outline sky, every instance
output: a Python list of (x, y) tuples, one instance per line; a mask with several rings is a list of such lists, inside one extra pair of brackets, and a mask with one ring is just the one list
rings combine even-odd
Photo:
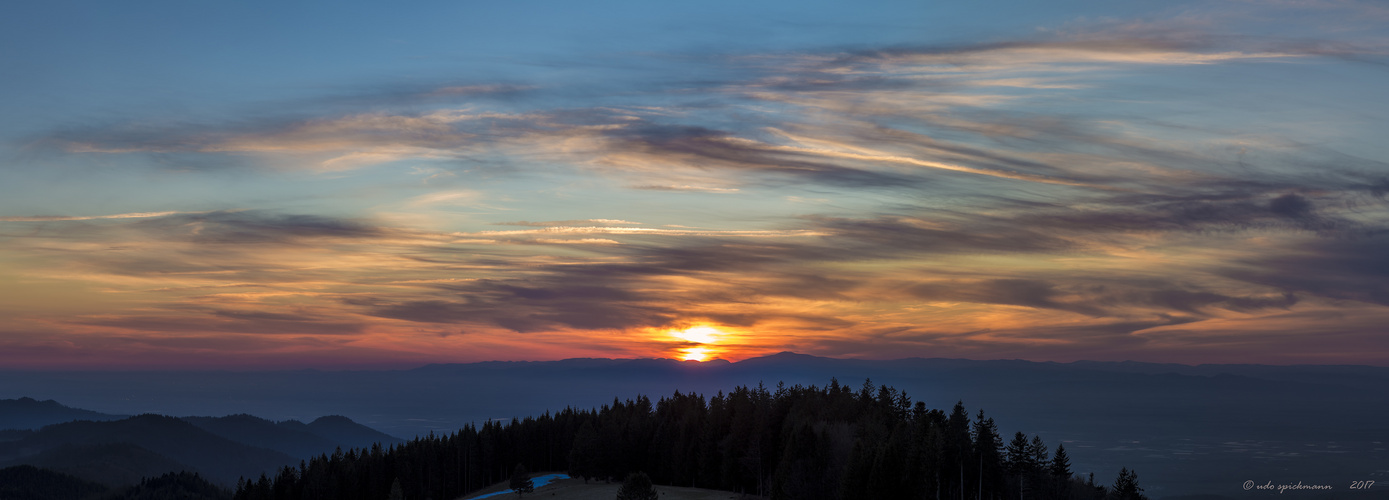
[(1308, 0), (1165, 2), (791, 2), (226, 2), (6, 2), (0, 17), (0, 366), (40, 369), (173, 368), (372, 368), (447, 362), (645, 357), (737, 360), (784, 351), (848, 358), (940, 357), (1052, 361), (1123, 360), (1182, 363), (1389, 364), (1389, 27), (1389, 6), (1377, 1)]

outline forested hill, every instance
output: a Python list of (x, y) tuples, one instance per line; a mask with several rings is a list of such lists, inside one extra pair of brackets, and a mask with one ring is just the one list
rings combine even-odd
[(142, 479), (183, 471), (200, 472), (202, 479), (228, 487), (241, 477), (256, 477), (266, 471), (275, 471), (286, 465), (297, 465), (301, 460), (332, 453), (339, 448), (368, 447), (376, 443), (389, 446), (403, 441), (339, 416), (324, 416), (307, 424), (294, 420), (275, 422), (245, 414), (222, 417), (175, 417), (147, 414), (118, 420), (100, 421), (81, 420), (52, 424), (37, 430), (13, 430), (0, 435), (0, 466), (29, 465), (67, 474), (115, 488), (138, 484)]
[(20, 440), (0, 444), (0, 461), (13, 465), (26, 464), (40, 466), (113, 485), (136, 483), (143, 477), (182, 470), (198, 471), (214, 481), (230, 484), (240, 476), (255, 475), (262, 471), (297, 462), (293, 457), (271, 450), (249, 446), (207, 432), (184, 420), (165, 416), (146, 414), (122, 420), (101, 422), (79, 421), (50, 425)]
[[(572, 476), (598, 480), (620, 479), (629, 472), (645, 471), (656, 484), (688, 486), (764, 495), (777, 499), (981, 498), (1015, 497), (1021, 491), (1031, 498), (1100, 499), (1111, 491), (1073, 474), (1067, 452), (1060, 445), (1052, 451), (1041, 439), (1018, 432), (1005, 435), (983, 409), (972, 415), (961, 402), (948, 410), (932, 409), (891, 387), (866, 382), (857, 390), (834, 381), (827, 386), (740, 387), (711, 397), (677, 392), (654, 403), (644, 395), (591, 410), (572, 409), (503, 423), (492, 421), (445, 435), (422, 436), (397, 447), (353, 450), (309, 461), (303, 468), (284, 468), (274, 477), (265, 476), (238, 485), (236, 499), (386, 499), (397, 481), (406, 498), (456, 498), (507, 478), (517, 463), (529, 470), (565, 470)], [(1125, 469), (1114, 485), (1119, 498), (1140, 498), (1136, 476)]]
[(0, 468), (0, 499), (10, 500), (225, 500), (231, 497), (231, 492), (206, 480), (196, 473), (180, 472), (147, 477), (135, 484), (127, 486), (112, 487), (58, 472), (26, 465)]

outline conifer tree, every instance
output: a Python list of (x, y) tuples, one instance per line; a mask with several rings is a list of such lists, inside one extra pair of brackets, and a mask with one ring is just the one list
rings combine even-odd
[(996, 424), (992, 418), (986, 418), (983, 410), (979, 409), (974, 427), (975, 440), (974, 444), (975, 458), (978, 466), (975, 478), (977, 482), (976, 497), (992, 496), (997, 493), (997, 489), (1003, 486), (1005, 474), (1002, 455), (1003, 449), (1003, 443)]
[(1028, 446), (1028, 452), (1031, 456), (1029, 462), (1029, 472), (1033, 474), (1040, 474), (1045, 470), (1048, 459), (1048, 448), (1044, 443), (1040, 436), (1033, 436)]
[(397, 477), (392, 483), (388, 498), (390, 500), (404, 500), (404, 494), (400, 482)]
[(523, 464), (518, 463), (513, 471), (510, 482), (510, 489), (514, 491), (519, 495), (534, 492), (533, 482)]
[(1010, 474), (1017, 475), (1025, 474), (1031, 467), (1030, 463), (1032, 456), (1028, 449), (1028, 443), (1027, 436), (1021, 432), (1016, 432), (1014, 437), (1010, 442), (1006, 450), (1007, 456), (1007, 464)]
[(637, 472), (628, 474), (617, 494), (616, 500), (658, 500), (658, 494), (653, 487), (650, 478), (643, 472)]
[(1110, 495), (1111, 500), (1147, 500), (1146, 496), (1142, 494), (1143, 488), (1139, 487), (1137, 479), (1137, 475), (1135, 471), (1131, 471), (1126, 468), (1121, 468)]
[(1058, 446), (1051, 461), (1050, 470), (1051, 474), (1058, 479), (1065, 480), (1069, 479), (1073, 473), (1070, 467), (1070, 461), (1068, 456), (1064, 449), (1064, 443)]
[(586, 484), (589, 479), (597, 475), (597, 465), (601, 451), (601, 445), (598, 434), (591, 420), (585, 420), (576, 435), (570, 451), (568, 472), (571, 477), (582, 477)]

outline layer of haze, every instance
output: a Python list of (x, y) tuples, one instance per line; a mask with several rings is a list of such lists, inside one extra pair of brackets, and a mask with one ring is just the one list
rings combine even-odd
[(406, 366), (429, 362), (588, 357), (744, 358), (783, 350), (856, 358), (946, 357), (1249, 363), (1384, 364), (1389, 357), (1389, 93), (1389, 9), (1377, 1), (1287, 1), (1133, 2), (699, 2), (424, 2), (377, 6), (347, 2), (10, 2), (0, 8), (0, 364), (16, 368)]

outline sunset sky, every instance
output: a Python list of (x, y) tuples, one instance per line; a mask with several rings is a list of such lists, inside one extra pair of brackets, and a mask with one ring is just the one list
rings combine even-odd
[(1234, 363), (1389, 363), (1389, 5), (1378, 1), (1298, 0), (1174, 2), (744, 2), (180, 2), (7, 2), (0, 6), (0, 366), (15, 368), (182, 368), (407, 367), (425, 363), (596, 357), (745, 358), (783, 351), (853, 358), (943, 357)]

